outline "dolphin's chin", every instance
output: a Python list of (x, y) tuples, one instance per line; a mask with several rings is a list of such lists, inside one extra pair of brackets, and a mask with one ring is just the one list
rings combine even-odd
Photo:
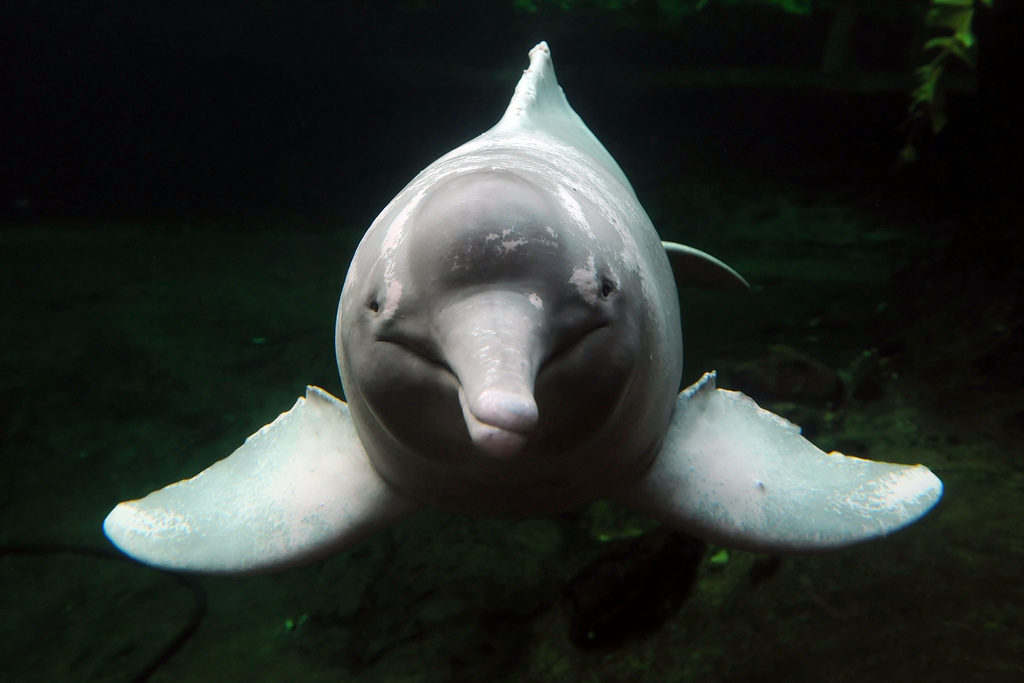
[(486, 456), (498, 459), (502, 459), (514, 457), (524, 449), (528, 439), (528, 435), (480, 423), (480, 429), (471, 429), (470, 435), (474, 444), (480, 452)]

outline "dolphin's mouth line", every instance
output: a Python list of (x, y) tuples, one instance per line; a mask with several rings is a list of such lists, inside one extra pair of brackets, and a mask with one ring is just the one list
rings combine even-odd
[(538, 371), (538, 376), (548, 366), (557, 362), (567, 355), (588, 337), (602, 329), (610, 327), (611, 323), (607, 321), (602, 321), (586, 329), (578, 335), (574, 335), (555, 348), (542, 362)]
[(526, 439), (530, 432), (518, 430), (513, 428), (504, 427), (488, 423), (478, 417), (469, 410), (467, 408), (468, 416), (475, 422), (485, 428), (496, 432), (507, 433), (513, 435), (519, 435)]
[(423, 345), (411, 343), (405, 340), (390, 339), (383, 337), (379, 337), (375, 340), (379, 343), (388, 344), (396, 346), (416, 357), (425, 363), (445, 372), (455, 377), (455, 374), (447, 363), (440, 359), (440, 357), (424, 349)]
[(490, 430), (506, 433), (520, 435), (525, 438), (530, 434), (529, 430), (522, 429), (494, 424), (476, 415), (468, 405), (464, 398), (464, 391), (460, 385), (459, 392), (460, 403), (463, 407), (463, 410), (467, 423), (472, 422), (481, 427)]
[(497, 459), (505, 459), (516, 455), (523, 450), (529, 437), (529, 433), (512, 428), (494, 425), (484, 421), (475, 414), (471, 408), (463, 387), (459, 384), (458, 397), (467, 431), (471, 440), (484, 455)]

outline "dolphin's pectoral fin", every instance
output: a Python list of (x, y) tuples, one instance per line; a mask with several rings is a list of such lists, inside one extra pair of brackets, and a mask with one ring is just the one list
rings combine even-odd
[(691, 288), (732, 292), (743, 292), (749, 290), (750, 286), (740, 274), (720, 260), (700, 250), (678, 243), (662, 241), (668, 257), (678, 289)]
[(166, 569), (207, 572), (246, 573), (275, 569), (309, 562), (336, 551), (413, 511), (418, 506), (393, 490), (373, 469), (357, 436), (347, 405), (318, 387), (307, 387), (306, 397), (251, 436), (229, 456), (193, 477), (158, 490), (141, 499), (122, 502), (111, 511), (104, 523), (105, 534), (122, 551), (141, 562)]
[(641, 480), (617, 497), (621, 502), (668, 524), (720, 544), (754, 551), (803, 552), (838, 548), (890, 533), (916, 521), (933, 507), (942, 495), (942, 483), (923, 465), (909, 466), (867, 460), (834, 453), (826, 454), (800, 435), (799, 427), (757, 406), (755, 402), (741, 393), (715, 389), (714, 373), (708, 373), (697, 383), (680, 394), (673, 422), (657, 459)]

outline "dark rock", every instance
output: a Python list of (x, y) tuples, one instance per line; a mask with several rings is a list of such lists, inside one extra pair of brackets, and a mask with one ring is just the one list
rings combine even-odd
[(569, 612), (571, 642), (582, 648), (611, 647), (656, 629), (675, 613), (684, 602), (695, 582), (698, 568), (706, 547), (703, 541), (678, 533), (657, 532), (643, 537), (614, 543), (614, 548), (580, 571), (571, 581), (565, 591)]
[(851, 390), (851, 396), (860, 401), (867, 402), (877, 401), (883, 397), (885, 392), (884, 387), (877, 375), (865, 375), (858, 378)]
[(757, 585), (775, 576), (780, 568), (782, 563), (782, 558), (777, 555), (766, 555), (757, 557), (748, 574), (751, 585)]
[(806, 354), (785, 345), (771, 346), (764, 357), (737, 365), (730, 374), (736, 387), (758, 400), (788, 401), (818, 404), (841, 401), (844, 391), (842, 380), (835, 370)]

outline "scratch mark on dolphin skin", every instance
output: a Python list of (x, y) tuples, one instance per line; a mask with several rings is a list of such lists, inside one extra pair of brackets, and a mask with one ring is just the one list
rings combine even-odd
[(594, 256), (592, 252), (588, 254), (587, 263), (586, 268), (575, 268), (568, 281), (575, 286), (580, 295), (587, 303), (592, 304), (596, 303), (598, 299), (597, 275)]
[(388, 318), (393, 317), (398, 307), (402, 292), (402, 284), (396, 272), (396, 252), (408, 234), (405, 225), (427, 191), (422, 188), (398, 213), (388, 227), (382, 240), (379, 258), (384, 261), (384, 301), (380, 312), (382, 316)]
[(594, 235), (588, 223), (582, 208), (578, 201), (564, 185), (558, 185), (557, 192), (559, 202), (561, 206), (569, 216), (575, 225), (581, 229), (587, 236), (593, 238)]
[(418, 205), (425, 194), (426, 190), (422, 188), (397, 214), (389, 225), (382, 241), (380, 249), (385, 258), (390, 258), (399, 245), (404, 239), (407, 232), (405, 228), (405, 225), (411, 215)]
[(515, 226), (504, 229), (500, 234), (496, 233), (489, 234), (486, 239), (489, 245), (496, 242), (496, 251), (501, 255), (506, 255), (527, 244), (528, 240), (523, 237), (516, 235)]
[(393, 317), (398, 307), (398, 304), (401, 297), (403, 287), (401, 281), (392, 274), (390, 277), (386, 276), (385, 281), (385, 305), (381, 310), (381, 316), (388, 318)]

